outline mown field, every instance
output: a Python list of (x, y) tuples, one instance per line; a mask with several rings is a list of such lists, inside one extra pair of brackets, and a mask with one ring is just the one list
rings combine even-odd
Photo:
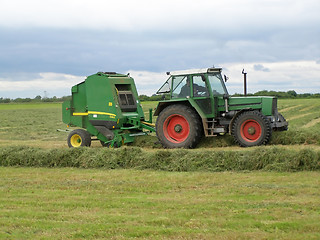
[[(18, 145), (31, 146), (45, 148), (62, 148), (66, 147), (66, 140), (68, 133), (57, 132), (56, 129), (66, 129), (66, 125), (61, 122), (61, 104), (57, 103), (47, 103), (27, 104), (0, 104), (1, 117), (0, 128), (0, 146), (9, 146)], [(278, 102), (278, 109), (285, 117), (289, 122), (289, 131), (286, 132), (274, 133), (270, 145), (287, 145), (304, 144), (316, 146), (320, 146), (320, 99), (280, 99)], [(232, 137), (228, 136), (204, 139), (200, 144), (199, 148), (225, 147), (236, 146), (233, 141)], [(144, 138), (145, 137), (141, 137), (132, 145), (145, 148), (157, 148), (155, 135)], [(146, 116), (149, 108), (154, 108), (157, 102), (142, 102)], [(94, 144), (93, 147), (100, 147), (100, 144)]]
[[(98, 142), (94, 142), (92, 148), (76, 149), (68, 149), (66, 143), (67, 133), (55, 131), (67, 128), (61, 121), (61, 104), (52, 103), (40, 104), (0, 104), (0, 239), (126, 239), (130, 238), (149, 239), (320, 239), (320, 191), (319, 187), (320, 171), (320, 99), (279, 100), (278, 106), (279, 110), (289, 122), (289, 131), (274, 133), (270, 145), (244, 149), (237, 146), (230, 136), (203, 139), (197, 149), (189, 150), (182, 149), (164, 150), (158, 143), (155, 135), (138, 138), (132, 146), (115, 149), (102, 148)], [(146, 113), (149, 107), (155, 107), (155, 102), (147, 102), (143, 104)]]
[(0, 239), (7, 239), (182, 239), (320, 239), (320, 216), (319, 172), (278, 173), (274, 172), (227, 172), (219, 173), (118, 170), (55, 168), (0, 168)]

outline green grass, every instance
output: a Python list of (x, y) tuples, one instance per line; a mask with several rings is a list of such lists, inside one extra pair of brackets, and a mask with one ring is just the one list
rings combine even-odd
[(279, 112), (283, 113), (283, 115), (287, 118), (290, 123), (290, 127), (294, 128), (295, 129), (305, 128), (306, 125), (313, 123), (309, 127), (307, 126), (306, 128), (317, 129), (315, 130), (319, 129), (320, 125), (320, 121), (314, 121), (320, 119), (320, 100), (318, 99), (307, 99), (293, 100), (285, 99), (280, 101), (280, 105)]
[(61, 103), (7, 103), (5, 104), (0, 104), (0, 110), (10, 110), (27, 109), (40, 109), (57, 108), (61, 109)]
[[(47, 148), (57, 148), (66, 147), (66, 139), (68, 134), (63, 132), (57, 132), (56, 129), (66, 129), (66, 125), (62, 123), (61, 116), (61, 104), (57, 103), (42, 103), (36, 104), (0, 104), (1, 119), (0, 124), (0, 146), (23, 145)], [(278, 145), (307, 144), (320, 145), (320, 99), (279, 99), (278, 104), (279, 111), (289, 120), (289, 130), (286, 132), (274, 132), (270, 145)], [(205, 138), (199, 145), (199, 148), (226, 147), (229, 146), (237, 146), (234, 142), (231, 136), (226, 135), (222, 137)], [(137, 137), (134, 146), (148, 148), (160, 148), (160, 145), (153, 144), (157, 141), (155, 134), (147, 137)], [(148, 120), (148, 108), (156, 108), (157, 102), (142, 102), (146, 117)], [(94, 148), (100, 144), (93, 144)], [(155, 123), (155, 116), (153, 120)]]
[(320, 99), (284, 99), (279, 101), (279, 112), (283, 114), (289, 123), (289, 130), (283, 134), (284, 133), (275, 133), (272, 139), (271, 144), (313, 144), (320, 145)]
[(0, 167), (0, 239), (126, 239), (130, 238), (147, 239), (320, 239), (320, 217), (319, 183), (320, 172), (277, 173), (272, 172), (236, 173), (232, 172), (214, 173), (206, 173), (198, 172), (190, 173), (123, 170), (86, 170), (65, 168), (61, 169), (31, 168), (8, 168)]
[[(196, 150), (181, 149), (169, 150), (162, 149), (154, 135), (137, 138), (132, 147), (124, 147), (117, 149), (107, 149), (94, 142), (92, 148), (68, 149), (66, 143), (67, 134), (55, 130), (67, 128), (61, 121), (61, 104), (0, 104), (0, 219), (0, 239), (128, 239), (132, 238), (145, 239), (320, 239), (320, 179), (320, 134), (319, 115), (320, 99), (297, 99), (293, 100), (279, 100), (279, 110), (289, 121), (289, 131), (272, 134), (271, 145), (251, 148), (241, 148), (234, 144), (232, 137), (227, 136), (203, 139)], [(147, 116), (148, 109), (156, 106), (156, 102), (145, 102), (143, 105)]]
[(61, 110), (61, 103), (40, 103), (36, 104), (0, 104), (1, 117), (0, 128), (0, 145), (26, 145), (34, 143), (36, 145), (52, 147), (52, 142), (65, 141), (67, 134), (55, 131), (58, 129), (65, 129), (66, 125), (62, 123)]

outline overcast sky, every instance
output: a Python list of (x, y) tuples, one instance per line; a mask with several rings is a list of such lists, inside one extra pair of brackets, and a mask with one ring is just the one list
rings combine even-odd
[(248, 92), (255, 92), (261, 90), (270, 90), (283, 91), (294, 90), (299, 93), (310, 92), (320, 92), (320, 0), (227, 0), (221, 1), (211, 0), (185, 1), (171, 0), (119, 0), (115, 1), (97, 0), (86, 1), (82, 0), (0, 0), (0, 96), (10, 98), (43, 96), (45, 91), (48, 97), (70, 95), (70, 87), (98, 71), (114, 71), (122, 73), (130, 73), (135, 79), (139, 94), (151, 95), (156, 92), (167, 78), (165, 71), (210, 67), (214, 65), (222, 68), (229, 77), (227, 84), (230, 93), (243, 92), (241, 71), (244, 67), (248, 74)]

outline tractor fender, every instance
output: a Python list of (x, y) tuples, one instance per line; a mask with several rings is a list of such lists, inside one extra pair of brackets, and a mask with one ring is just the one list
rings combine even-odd
[(249, 111), (255, 110), (251, 108), (244, 108), (246, 109), (242, 109), (235, 114), (229, 124), (229, 134), (231, 134), (232, 126), (235, 120), (238, 116), (239, 115), (244, 112)]
[(163, 109), (173, 103), (169, 102), (159, 102), (156, 108), (155, 109), (153, 116), (154, 114), (154, 116), (158, 116)]
[(158, 116), (163, 109), (171, 105), (178, 104), (182, 104), (188, 106), (193, 109), (195, 110), (201, 119), (205, 119), (206, 117), (206, 115), (204, 113), (195, 102), (193, 99), (188, 99), (184, 100), (179, 100), (171, 101), (173, 100), (167, 101), (159, 102), (157, 107), (154, 113), (154, 116)]
[(188, 100), (180, 100), (178, 101), (167, 101), (159, 102), (158, 105), (155, 110), (154, 115), (154, 116), (158, 116), (163, 109), (171, 105), (178, 104), (182, 104), (186, 105), (190, 107), (192, 107), (192, 106)]

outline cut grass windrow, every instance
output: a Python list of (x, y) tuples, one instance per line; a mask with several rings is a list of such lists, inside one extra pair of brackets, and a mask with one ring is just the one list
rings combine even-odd
[(6, 147), (0, 148), (0, 166), (42, 167), (66, 167), (89, 168), (120, 169), (147, 169), (171, 171), (213, 171), (211, 172), (226, 171), (261, 170), (284, 171), (316, 171), (320, 170), (320, 151), (316, 149), (306, 148), (297, 150), (285, 148), (269, 146), (270, 147), (259, 147), (243, 150), (194, 149), (195, 150), (179, 149), (167, 150), (163, 149), (153, 150), (147, 150), (137, 147), (122, 147), (118, 149), (98, 148), (60, 149), (42, 149), (30, 147)]
[(309, 128), (314, 126), (319, 123), (320, 123), (320, 118), (317, 118), (312, 120), (302, 127), (303, 128)]

